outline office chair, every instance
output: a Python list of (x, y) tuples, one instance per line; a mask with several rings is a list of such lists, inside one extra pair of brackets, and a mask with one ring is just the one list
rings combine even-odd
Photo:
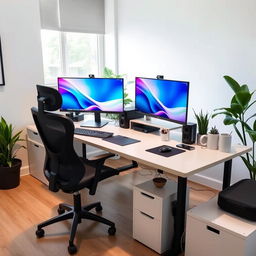
[(36, 237), (40, 238), (44, 236), (44, 232), (43, 227), (63, 220), (72, 219), (72, 225), (70, 235), (68, 250), (71, 255), (77, 253), (77, 248), (74, 244), (74, 240), (78, 224), (84, 219), (94, 220), (105, 224), (109, 226), (108, 233), (113, 236), (116, 231), (114, 223), (102, 217), (90, 212), (94, 207), (97, 212), (102, 210), (101, 202), (97, 202), (83, 207), (81, 205), (81, 199), (79, 191), (87, 187), (90, 195), (94, 195), (97, 188), (98, 182), (114, 175), (118, 175), (119, 171), (104, 165), (106, 159), (115, 155), (109, 153), (99, 156), (92, 160), (84, 159), (80, 158), (76, 153), (73, 147), (74, 125), (71, 120), (63, 115), (47, 112), (56, 110), (61, 107), (62, 101), (61, 95), (55, 89), (43, 86), (37, 85), (38, 99), (38, 109), (34, 107), (31, 109), (33, 118), (46, 150), (46, 156), (44, 169), (44, 173), (49, 183), (49, 190), (55, 192), (61, 190), (66, 193), (73, 193), (74, 206), (72, 206), (62, 203), (59, 205), (58, 210), (59, 215), (37, 225)]

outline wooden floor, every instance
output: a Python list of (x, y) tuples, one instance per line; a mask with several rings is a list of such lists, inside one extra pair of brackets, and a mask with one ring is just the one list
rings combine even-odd
[[(67, 249), (70, 225), (69, 221), (58, 223), (45, 228), (45, 238), (37, 239), (35, 235), (36, 225), (56, 214), (57, 205), (64, 201), (72, 204), (72, 196), (60, 192), (55, 193), (50, 192), (46, 186), (34, 178), (28, 175), (22, 177), (20, 186), (12, 190), (0, 191), (0, 256), (60, 256), (69, 255)], [(127, 171), (118, 176), (106, 180), (100, 183), (98, 187), (96, 196), (87, 196), (86, 190), (82, 192), (83, 202), (90, 202), (100, 200), (103, 206), (103, 216), (115, 222), (117, 228), (117, 232), (115, 236), (108, 236), (107, 229), (105, 225), (90, 221), (84, 221), (79, 225), (76, 240), (79, 251), (76, 255), (91, 256), (157, 256), (158, 254), (136, 241), (132, 237), (132, 186), (145, 180), (151, 179), (155, 175), (155, 171), (144, 166), (135, 169), (131, 171)], [(200, 203), (208, 200), (217, 194), (217, 191), (208, 188), (194, 183), (189, 182), (190, 192), (190, 208)], [(125, 163), (125, 160), (113, 160), (109, 163), (116, 165)], [(168, 177), (175, 180), (175, 177)]]

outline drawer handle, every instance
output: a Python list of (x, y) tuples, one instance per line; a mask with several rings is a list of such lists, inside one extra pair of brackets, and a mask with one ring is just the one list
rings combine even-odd
[(142, 195), (147, 197), (151, 199), (156, 199), (154, 197), (145, 193), (141, 192)]
[(155, 218), (141, 211), (140, 212), (141, 214), (151, 219), (153, 219)]
[(37, 132), (33, 132), (34, 135), (38, 135), (38, 133)]
[(220, 234), (220, 231), (214, 228), (207, 225), (207, 228), (208, 230), (217, 234)]
[(39, 148), (39, 145), (34, 144), (34, 146)]

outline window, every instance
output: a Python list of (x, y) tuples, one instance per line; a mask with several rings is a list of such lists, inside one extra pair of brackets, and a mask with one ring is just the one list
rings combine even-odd
[(45, 84), (55, 84), (57, 76), (75, 76), (73, 77), (82, 76), (87, 76), (90, 74), (94, 74), (98, 76), (102, 73), (103, 61), (103, 35), (81, 33), (65, 32), (56, 31), (48, 30), (41, 30), (43, 56), (44, 68)]

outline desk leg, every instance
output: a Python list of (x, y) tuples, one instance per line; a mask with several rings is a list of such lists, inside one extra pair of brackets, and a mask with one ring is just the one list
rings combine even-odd
[(171, 252), (170, 255), (174, 256), (178, 255), (181, 251), (181, 241), (184, 231), (185, 227), (186, 207), (186, 198), (187, 182), (187, 178), (179, 177), (178, 178), (177, 198), (177, 205), (175, 217), (174, 230), (174, 235)]
[(225, 162), (224, 165), (223, 181), (222, 190), (223, 190), (228, 187), (230, 186), (231, 177), (232, 165), (232, 160), (229, 160)]
[(86, 148), (86, 144), (82, 143), (82, 155), (84, 159), (87, 159)]

